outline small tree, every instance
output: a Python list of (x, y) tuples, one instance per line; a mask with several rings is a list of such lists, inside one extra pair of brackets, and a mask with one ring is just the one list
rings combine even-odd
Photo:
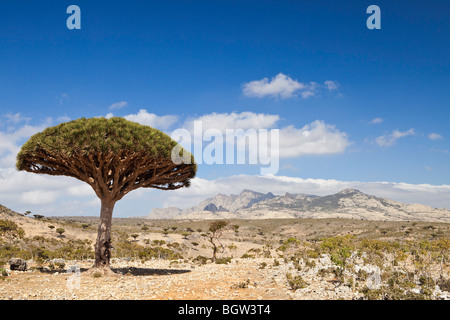
[(135, 241), (136, 241), (136, 240), (139, 235), (140, 234), (131, 234), (131, 238), (132, 236)]
[(59, 235), (61, 238), (62, 235), (65, 231), (65, 229), (61, 228), (57, 228), (56, 231)]
[(212, 261), (215, 262), (218, 249), (218, 244), (224, 250), (224, 246), (220, 243), (220, 240), (219, 240), (222, 235), (224, 229), (228, 224), (228, 222), (223, 220), (219, 220), (210, 223), (209, 228), (208, 239), (211, 243), (213, 247), (213, 254)]
[(116, 203), (130, 192), (139, 188), (154, 188), (164, 190), (173, 190), (189, 186), (191, 178), (195, 176), (197, 168), (193, 156), (183, 149), (167, 135), (156, 129), (116, 117), (107, 119), (103, 118), (79, 119), (48, 128), (43, 131), (32, 136), (22, 147), (17, 156), (17, 169), (39, 174), (44, 174), (73, 177), (90, 185), (101, 201), (100, 218), (97, 239), (95, 247), (95, 263), (90, 273), (98, 271), (104, 274), (112, 272), (110, 268), (111, 246), (111, 229), (113, 209)]
[(52, 225), (49, 225), (48, 228), (52, 230), (56, 227)]
[(189, 240), (186, 238), (191, 234), (189, 232), (185, 231), (181, 233), (183, 234), (182, 235), (185, 240)]

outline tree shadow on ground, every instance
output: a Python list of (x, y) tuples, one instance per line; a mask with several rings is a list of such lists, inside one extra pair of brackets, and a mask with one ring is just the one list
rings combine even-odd
[[(110, 268), (114, 273), (119, 276), (123, 275), (142, 276), (146, 276), (159, 275), (161, 276), (188, 273), (192, 270), (184, 269), (163, 269), (147, 268), (125, 267), (120, 268)], [(42, 268), (37, 270), (41, 273), (53, 274), (57, 273), (61, 274), (62, 273), (75, 273), (75, 270), (59, 269), (55, 269), (51, 270)], [(87, 268), (81, 268), (78, 270), (82, 273), (88, 272), (91, 269)]]
[[(74, 270), (62, 269), (55, 269), (39, 268), (34, 269), (40, 272), (39, 273), (53, 274), (58, 273), (58, 274), (65, 273), (73, 273), (75, 272), (75, 268)], [(89, 268), (80, 268), (80, 272), (85, 272), (89, 270)]]
[(120, 275), (146, 276), (155, 275), (166, 275), (181, 274), (191, 272), (191, 270), (183, 269), (165, 269), (143, 268), (129, 267), (126, 267), (122, 268), (111, 268), (112, 271)]

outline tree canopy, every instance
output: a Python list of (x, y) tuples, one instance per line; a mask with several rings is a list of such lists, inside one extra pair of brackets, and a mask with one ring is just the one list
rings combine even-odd
[[(74, 177), (91, 185), (100, 198), (120, 199), (129, 192), (140, 187), (164, 189), (168, 190), (189, 186), (191, 178), (195, 176), (197, 168), (191, 154), (192, 164), (174, 164), (171, 160), (171, 153), (177, 143), (168, 136), (159, 130), (117, 117), (107, 118), (83, 118), (50, 127), (41, 132), (34, 135), (23, 145), (17, 157), (17, 169), (35, 173), (54, 175), (62, 175)], [(188, 153), (185, 149), (181, 149), (184, 155)]]

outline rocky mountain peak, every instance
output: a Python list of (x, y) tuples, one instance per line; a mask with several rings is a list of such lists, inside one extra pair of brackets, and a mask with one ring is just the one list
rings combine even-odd
[(347, 189), (342, 190), (336, 194), (344, 195), (355, 194), (363, 194), (363, 192), (359, 191), (360, 190), (349, 188), (345, 188)]
[[(366, 194), (356, 189), (348, 188), (337, 193), (324, 196), (318, 196), (302, 194), (287, 194), (276, 196), (269, 192), (265, 194), (245, 189), (238, 195), (234, 194), (228, 195), (221, 194), (205, 200), (193, 208), (176, 211), (173, 207), (169, 213), (170, 218), (195, 219), (268, 219), (291, 218), (345, 218), (371, 220), (405, 220), (450, 222), (450, 211), (443, 209), (439, 210), (423, 205), (410, 205)], [(161, 217), (164, 209), (154, 209), (148, 218)]]

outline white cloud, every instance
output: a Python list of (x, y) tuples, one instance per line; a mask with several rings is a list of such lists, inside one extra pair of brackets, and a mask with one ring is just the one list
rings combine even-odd
[(375, 118), (370, 121), (370, 124), (378, 124), (383, 122), (383, 119), (379, 117)]
[(59, 193), (60, 192), (54, 191), (38, 190), (35, 190), (31, 191), (22, 193), (21, 198), (22, 202), (27, 204), (36, 205), (40, 205), (53, 203), (57, 197)]
[(434, 207), (450, 208), (450, 185), (411, 184), (399, 182), (381, 182), (341, 181), (333, 179), (305, 179), (296, 177), (280, 176), (273, 176), (267, 175), (263, 176), (253, 175), (235, 175), (227, 177), (219, 178), (212, 180), (197, 178), (192, 179), (191, 188), (185, 188), (164, 194), (164, 202), (172, 206), (183, 208), (188, 208), (202, 201), (219, 193), (228, 194), (238, 194), (244, 189), (249, 189), (254, 191), (266, 193), (271, 192), (277, 195), (285, 194), (287, 192), (297, 194), (302, 193), (322, 196), (332, 194), (340, 191), (346, 188), (355, 188), (365, 193), (406, 203), (418, 203), (428, 205)]
[(127, 106), (128, 103), (125, 101), (119, 101), (121, 102), (116, 102), (112, 104), (108, 107), (108, 110), (120, 109), (126, 106)]
[(276, 98), (280, 98), (285, 99), (295, 97), (299, 94), (305, 99), (316, 95), (321, 90), (338, 91), (338, 82), (330, 80), (325, 81), (323, 85), (313, 82), (305, 83), (297, 81), (282, 73), (280, 73), (270, 80), (266, 77), (260, 80), (251, 81), (243, 85), (243, 95), (250, 97), (256, 97), (261, 98), (269, 96)]
[(7, 115), (6, 113), (3, 117), (7, 119), (6, 122), (15, 125), (19, 124), (21, 122), (28, 122), (32, 119), (31, 118), (22, 116), (20, 113), (14, 113), (16, 114), (9, 113)]
[(201, 121), (203, 130), (213, 129), (217, 129), (225, 133), (226, 129), (256, 129), (254, 130), (269, 128), (273, 128), (280, 119), (279, 115), (263, 114), (258, 114), (251, 112), (246, 112), (236, 113), (213, 113), (194, 118), (189, 119), (185, 122), (184, 127), (192, 132), (195, 121)]
[(51, 120), (48, 118), (46, 122), (38, 126), (32, 126), (27, 124), (20, 127), (16, 129), (14, 128), (10, 129), (10, 131), (0, 131), (0, 167), (13, 167), (15, 164), (16, 153), (20, 150), (20, 146), (24, 141), (26, 139), (30, 137), (37, 132), (41, 131), (47, 127)]
[[(144, 109), (140, 109), (138, 113), (134, 114), (131, 114), (123, 116), (125, 119), (145, 125), (160, 129), (167, 129), (171, 126), (178, 121), (178, 117), (173, 115), (159, 116), (155, 114), (147, 112), (148, 111)], [(106, 118), (109, 118), (115, 116), (111, 113), (107, 113)]]
[(285, 98), (289, 98), (295, 96), (297, 91), (298, 91), (306, 87), (304, 84), (292, 79), (288, 76), (283, 74), (284, 73), (280, 73), (269, 81), (268, 77), (260, 80), (251, 81), (243, 85), (243, 91), (244, 95), (252, 97), (262, 97), (269, 96)]
[(280, 129), (280, 158), (303, 156), (301, 155), (321, 155), (341, 153), (344, 152), (351, 143), (348, 138), (347, 134), (338, 130), (333, 126), (325, 123), (319, 120), (318, 120), (306, 125), (300, 129), (290, 126)]
[(381, 136), (375, 139), (375, 142), (380, 146), (390, 146), (394, 145), (397, 140), (404, 137), (412, 135), (416, 135), (414, 129), (410, 129), (408, 130), (403, 132), (396, 130), (394, 130), (391, 134), (387, 135)]
[(336, 81), (328, 80), (329, 81), (325, 81), (324, 84), (329, 91), (333, 91), (338, 90), (338, 83)]
[[(319, 119), (313, 122), (305, 125), (299, 129), (291, 125), (285, 127), (279, 128), (279, 140), (280, 144), (279, 155), (282, 158), (295, 157), (314, 154), (317, 155), (334, 154), (344, 152), (351, 143), (348, 138), (347, 134), (336, 129), (335, 126), (327, 124)], [(209, 129), (218, 129), (224, 134), (227, 129), (240, 129), (244, 130), (251, 129), (275, 129), (280, 119), (279, 115), (262, 114), (258, 114), (251, 112), (243, 112), (241, 113), (215, 113), (204, 115), (194, 119), (189, 119), (183, 126), (193, 134), (194, 121), (201, 121), (203, 133)]]
[(441, 134), (434, 133), (430, 133), (428, 136), (429, 139), (432, 140), (440, 140), (444, 138), (440, 135)]

